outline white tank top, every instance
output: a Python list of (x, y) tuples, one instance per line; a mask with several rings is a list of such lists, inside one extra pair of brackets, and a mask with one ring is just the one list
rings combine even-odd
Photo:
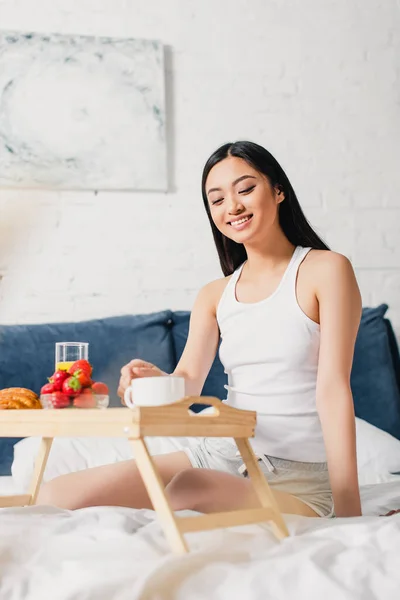
[(236, 298), (236, 285), (242, 270), (243, 264), (234, 272), (223, 293), (217, 308), (217, 319), (221, 334), (220, 358), (228, 377), (228, 394), (226, 403), (237, 408), (257, 411), (257, 422), (255, 438), (251, 441), (257, 453), (291, 460), (309, 462), (326, 462), (326, 456), (321, 426), (316, 407), (316, 387), (320, 338), (320, 327), (301, 310), (296, 297), (296, 283), (298, 268), (310, 249), (298, 246), (295, 251), (278, 287), (268, 298), (255, 303), (241, 303)]

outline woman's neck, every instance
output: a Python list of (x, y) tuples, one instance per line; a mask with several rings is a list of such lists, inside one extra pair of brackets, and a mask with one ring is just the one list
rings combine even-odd
[(292, 257), (295, 247), (286, 237), (281, 231), (280, 235), (274, 235), (260, 246), (245, 245), (247, 256), (247, 263), (246, 267), (247, 273), (256, 276), (260, 273), (265, 273), (267, 271), (273, 271), (278, 268), (284, 263), (288, 263)]

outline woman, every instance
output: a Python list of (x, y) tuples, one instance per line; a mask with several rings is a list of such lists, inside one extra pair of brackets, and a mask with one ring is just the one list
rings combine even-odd
[[(270, 153), (259, 145), (249, 142), (222, 145), (206, 162), (202, 180), (203, 199), (225, 277), (207, 284), (199, 293), (192, 312), (187, 344), (174, 374), (185, 378), (187, 395), (199, 395), (215, 356), (221, 335), (220, 355), (228, 376), (228, 396), (226, 402), (234, 407), (258, 411), (254, 448), (282, 512), (311, 516), (356, 516), (361, 514), (356, 461), (355, 424), (350, 377), (355, 340), (361, 315), (361, 299), (351, 264), (344, 256), (330, 251), (308, 224), (286, 174)], [(257, 503), (232, 439), (204, 438), (181, 451), (154, 457), (174, 509), (191, 509), (207, 512), (244, 508)], [(133, 460), (68, 475), (55, 479), (43, 487), (39, 501), (70, 508), (98, 505), (152, 507)], [(123, 368), (118, 392), (121, 397), (132, 378), (164, 375), (155, 365), (136, 359)]]

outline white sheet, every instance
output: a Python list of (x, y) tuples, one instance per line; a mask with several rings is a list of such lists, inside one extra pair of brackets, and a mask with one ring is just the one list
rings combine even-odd
[[(370, 600), (398, 600), (400, 587), (400, 515), (389, 517), (363, 517), (355, 519), (313, 519), (290, 516), (286, 518), (292, 537), (278, 544), (266, 526), (252, 526), (187, 535), (193, 553), (183, 557), (172, 556), (152, 511), (105, 507), (93, 508), (72, 512), (44, 507), (0, 509), (0, 600), (41, 599), (54, 598), (58, 600), (168, 600), (269, 600)], [(377, 513), (400, 507), (400, 483), (396, 482), (362, 488), (364, 511)]]
[(0, 476), (0, 495), (11, 495), (21, 493), (18, 485), (16, 484), (15, 479), (11, 476)]

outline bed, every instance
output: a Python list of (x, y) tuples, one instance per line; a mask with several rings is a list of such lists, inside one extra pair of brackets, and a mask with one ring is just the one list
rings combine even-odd
[[(93, 599), (140, 600), (178, 599), (186, 600), (236, 598), (249, 600), (284, 599), (373, 599), (398, 600), (400, 591), (400, 514), (387, 517), (377, 516), (400, 507), (400, 477), (386, 483), (361, 486), (364, 517), (345, 519), (323, 519), (285, 516), (292, 537), (278, 543), (267, 525), (256, 525), (206, 532), (188, 534), (192, 552), (184, 557), (173, 557), (152, 511), (105, 507), (69, 511), (48, 507), (3, 508), (0, 513), (0, 600), (51, 598), (62, 600)], [(10, 477), (0, 477), (0, 494), (22, 492)]]
[[(258, 525), (188, 534), (192, 553), (182, 557), (173, 556), (152, 511), (102, 507), (71, 512), (50, 507), (0, 508), (0, 600), (162, 600), (366, 600), (400, 600), (400, 515), (385, 517), (377, 516), (400, 507), (400, 477), (392, 474), (400, 472), (400, 419), (398, 377), (398, 353), (390, 321), (384, 318), (388, 306), (373, 308), (364, 308), (354, 356), (351, 382), (357, 416), (365, 418), (357, 420), (357, 457), (364, 517), (352, 519), (316, 519), (286, 516), (290, 537), (279, 544), (266, 525)], [(90, 339), (98, 378), (107, 381), (111, 390), (116, 388), (120, 372), (111, 367), (124, 364), (130, 357), (143, 355), (167, 372), (173, 371), (185, 344), (190, 314), (163, 311), (152, 315), (119, 317), (79, 323), (1, 327), (0, 388), (10, 387), (14, 381), (30, 389), (40, 389), (51, 369), (51, 358), (45, 350), (61, 339)], [(54, 442), (44, 477), (45, 481), (61, 474), (129, 458), (122, 440), (114, 440), (106, 447), (103, 440), (60, 439)], [(24, 493), (31, 478), (38, 440), (30, 438), (15, 445), (12, 477), (0, 477), (0, 495)], [(202, 393), (223, 398), (225, 379), (222, 364), (216, 359)], [(173, 451), (182, 443), (171, 440), (169, 447), (154, 447), (154, 453)], [(32, 370), (32, 343), (41, 350), (36, 369)], [(383, 403), (377, 410), (379, 397)], [(106, 378), (113, 372), (113, 380)]]

